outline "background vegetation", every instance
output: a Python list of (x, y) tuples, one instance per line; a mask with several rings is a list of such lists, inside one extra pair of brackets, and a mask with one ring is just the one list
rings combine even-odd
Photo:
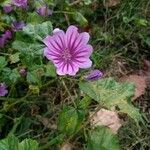
[[(119, 117), (123, 120), (123, 125), (119, 130), (117, 136), (120, 137), (116, 139), (116, 135), (112, 135), (106, 128), (97, 128), (91, 133), (91, 127), (89, 121), (89, 113), (100, 105), (107, 109), (112, 105), (116, 107), (114, 100), (110, 104), (105, 96), (109, 93), (112, 101), (113, 98), (120, 101), (133, 97), (133, 88), (132, 84), (121, 84), (116, 82), (123, 76), (133, 74), (139, 74), (140, 70), (145, 70), (145, 64), (144, 62), (150, 58), (150, 0), (75, 0), (30, 0), (28, 10), (24, 10), (17, 8), (9, 15), (4, 13), (2, 9), (7, 1), (1, 2), (0, 10), (0, 29), (2, 34), (7, 29), (11, 29), (11, 24), (13, 20), (23, 20), (27, 25), (26, 29), (15, 32), (12, 40), (10, 40), (4, 48), (0, 49), (0, 80), (7, 84), (9, 92), (6, 97), (0, 97), (0, 139), (8, 137), (7, 141), (0, 143), (18, 143), (20, 150), (24, 144), (26, 138), (28, 145), (34, 145), (33, 150), (41, 149), (53, 150), (62, 148), (63, 143), (70, 143), (75, 150), (83, 149), (94, 150), (98, 150), (102, 144), (107, 145), (107, 141), (103, 142), (103, 139), (97, 139), (94, 137), (102, 137), (114, 141), (108, 146), (101, 147), (101, 150), (104, 150), (104, 147), (109, 150), (118, 150), (118, 139), (119, 141), (120, 149), (127, 150), (146, 150), (150, 149), (150, 104), (149, 100), (150, 94), (150, 86), (146, 87), (145, 94), (136, 99), (134, 102), (130, 102), (133, 108), (122, 108), (124, 101), (121, 103), (120, 108), (117, 102)], [(94, 51), (92, 55), (93, 66), (91, 70), (95, 68), (104, 71), (104, 78), (99, 84), (99, 90), (103, 98), (104, 104), (93, 96), (89, 89), (85, 89), (86, 83), (82, 83), (78, 85), (78, 81), (82, 81), (87, 71), (81, 70), (76, 77), (66, 77), (62, 78), (57, 76), (53, 65), (43, 58), (42, 51), (44, 47), (42, 40), (46, 35), (52, 33), (53, 28), (65, 29), (72, 24), (78, 26), (81, 31), (89, 32), (91, 36), (90, 43), (94, 46)], [(35, 8), (46, 4), (53, 11), (52, 15), (43, 17), (36, 13)], [(27, 69), (27, 75), (23, 77), (19, 74), (19, 70), (23, 68)], [(113, 91), (114, 85), (120, 95), (114, 96)], [(88, 87), (92, 89), (94, 85), (92, 81)], [(120, 99), (121, 95), (126, 93), (124, 99)], [(101, 89), (105, 89), (107, 92), (103, 94)], [(109, 82), (109, 88), (104, 84)], [(75, 101), (75, 107), (72, 101), (73, 98)], [(147, 69), (144, 73), (149, 75)], [(7, 147), (3, 150), (9, 150)], [(84, 91), (87, 95), (83, 94)]]

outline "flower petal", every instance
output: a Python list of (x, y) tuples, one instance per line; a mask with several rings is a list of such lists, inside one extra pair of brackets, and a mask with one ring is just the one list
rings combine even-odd
[(56, 41), (55, 41), (59, 46), (60, 48), (61, 46), (61, 50), (62, 50), (66, 49), (66, 45), (67, 41), (66, 43), (66, 37), (65, 33), (61, 30), (62, 31), (59, 31), (52, 36), (54, 37)]
[(73, 49), (76, 50), (76, 49), (81, 47), (82, 46), (87, 44), (89, 40), (90, 36), (89, 33), (85, 32), (82, 33), (81, 32), (76, 40), (76, 42), (74, 44)]
[(61, 65), (59, 67), (58, 66), (56, 71), (58, 75), (65, 75), (66, 74), (63, 69), (64, 65), (63, 63), (63, 66), (61, 62)]
[(65, 75), (67, 74), (71, 76), (77, 75), (75, 74), (79, 71), (79, 67), (75, 64), (71, 63), (72, 64), (67, 63), (69, 64), (64, 64), (58, 67), (57, 66), (57, 71), (58, 75)]
[(81, 47), (76, 49), (76, 52), (75, 50), (73, 54), (74, 56), (75, 57), (90, 57), (90, 55), (91, 55), (93, 51), (93, 47), (90, 45), (85, 45)]
[[(79, 66), (79, 68), (86, 68), (84, 69), (89, 68), (92, 66), (92, 61), (88, 58), (81, 58), (83, 59), (78, 59), (78, 62), (77, 62)], [(76, 59), (76, 61), (77, 61), (77, 60)]]
[(53, 34), (57, 34), (58, 32), (62, 32), (63, 30), (58, 29), (60, 28), (56, 28), (53, 30)]
[(76, 75), (76, 74), (79, 70), (79, 69), (78, 65), (72, 62), (73, 63), (68, 64), (67, 68), (66, 72), (67, 70), (67, 74), (72, 76)]
[(61, 41), (57, 41), (58, 37), (57, 39), (55, 35), (55, 37), (53, 36), (47, 36), (44, 40), (44, 44), (52, 51), (59, 54), (60, 53), (62, 52), (63, 47), (60, 42)]
[(49, 48), (46, 47), (44, 50), (44, 56), (48, 59), (52, 61), (55, 59), (60, 57), (61, 56), (57, 53), (52, 52)]
[(78, 28), (74, 26), (69, 26), (69, 27), (66, 32), (67, 41), (67, 45), (70, 50), (71, 50), (76, 40), (79, 35), (78, 30)]
[(49, 44), (51, 46), (49, 43), (50, 39), (51, 41), (52, 35), (51, 37), (50, 35), (46, 37), (43, 41), (46, 46), (49, 47)]

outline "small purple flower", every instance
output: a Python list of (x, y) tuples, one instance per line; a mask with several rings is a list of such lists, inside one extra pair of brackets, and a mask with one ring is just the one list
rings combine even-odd
[(5, 83), (0, 83), (0, 96), (5, 96), (8, 92), (7, 88)]
[(51, 16), (52, 14), (52, 9), (51, 11), (48, 7), (44, 6), (43, 6), (38, 8), (37, 7), (36, 11), (39, 15), (44, 16)]
[(97, 70), (92, 70), (94, 71), (91, 71), (89, 75), (85, 78), (86, 80), (91, 81), (97, 80), (103, 76), (103, 73), (101, 71)]
[(4, 34), (2, 34), (2, 36), (0, 38), (0, 48), (3, 48), (5, 44), (6, 44), (8, 40), (12, 38), (12, 34), (11, 31), (7, 30), (6, 30)]
[(7, 39), (5, 40), (10, 39), (12, 38), (12, 32), (8, 30), (7, 29), (3, 35), (4, 39)]
[(13, 4), (18, 7), (26, 8), (27, 6), (27, 0), (12, 0), (12, 4)]
[(22, 70), (21, 68), (19, 72), (22, 77), (24, 77), (28, 74), (27, 73), (26, 69), (22, 68)]
[(21, 21), (19, 22), (15, 21), (12, 23), (12, 27), (14, 31), (17, 31), (23, 29), (24, 26), (25, 28), (26, 24), (23, 22), (25, 21)]
[(7, 5), (3, 7), (3, 11), (6, 13), (10, 13), (13, 9), (14, 8), (10, 5)]
[(3, 48), (5, 44), (5, 39), (2, 37), (0, 37), (0, 48)]
[(91, 45), (87, 44), (89, 40), (90, 37), (88, 33), (87, 32), (79, 33), (78, 32), (78, 28), (74, 26), (69, 26), (65, 34), (64, 31), (61, 31), (57, 32), (52, 36), (47, 36), (44, 40), (45, 45), (47, 46), (44, 50), (44, 56), (48, 59), (52, 61), (56, 67), (57, 73), (59, 75), (65, 75), (67, 74), (73, 76), (79, 71), (79, 68), (87, 68), (91, 67), (92, 63), (92, 62), (89, 58), (91, 55), (93, 51), (93, 47)]

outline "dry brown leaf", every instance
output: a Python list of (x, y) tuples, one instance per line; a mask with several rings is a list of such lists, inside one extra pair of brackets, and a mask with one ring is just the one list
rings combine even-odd
[(40, 107), (36, 105), (31, 105), (31, 115), (34, 116), (38, 115), (39, 113)]
[(120, 5), (120, 0), (106, 0), (105, 4), (103, 5), (106, 7), (113, 7), (118, 5), (119, 3)]
[(117, 133), (118, 129), (122, 126), (121, 121), (119, 118), (117, 113), (116, 112), (104, 109), (100, 109), (97, 113), (96, 112), (92, 118), (92, 120), (90, 120), (92, 126), (97, 127), (95, 126), (103, 125), (108, 127), (115, 133)]
[(144, 60), (144, 72), (143, 73), (146, 77), (147, 84), (149, 84), (150, 82), (150, 60)]
[(64, 143), (60, 149), (61, 150), (73, 150), (73, 146), (69, 143), (65, 143), (65, 145)]
[(150, 74), (150, 60), (144, 60), (145, 67), (144, 65), (145, 69), (145, 70), (149, 71)]
[(145, 93), (145, 90), (147, 86), (147, 81), (146, 83), (147, 77), (146, 76), (142, 76), (134, 74), (132, 75), (125, 76), (120, 79), (121, 82), (127, 81), (131, 82), (135, 84), (135, 93), (133, 99), (134, 100), (135, 100), (139, 97)]
[(150, 82), (150, 61), (148, 60), (144, 60), (144, 65), (143, 70), (139, 70), (135, 72), (136, 73), (130, 75), (126, 75), (120, 78), (120, 81), (123, 82), (127, 81), (131, 82), (135, 84), (135, 93), (133, 99), (134, 100), (135, 100), (139, 97), (144, 94), (147, 87)]
[(57, 129), (57, 125), (51, 122), (51, 120), (49, 118), (43, 117), (39, 115), (36, 116), (37, 118), (46, 128), (51, 129)]

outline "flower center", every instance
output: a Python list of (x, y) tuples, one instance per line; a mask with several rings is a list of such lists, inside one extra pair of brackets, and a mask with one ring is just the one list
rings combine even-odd
[(67, 48), (63, 51), (62, 56), (62, 57), (65, 61), (66, 62), (71, 60), (71, 55), (68, 49)]

